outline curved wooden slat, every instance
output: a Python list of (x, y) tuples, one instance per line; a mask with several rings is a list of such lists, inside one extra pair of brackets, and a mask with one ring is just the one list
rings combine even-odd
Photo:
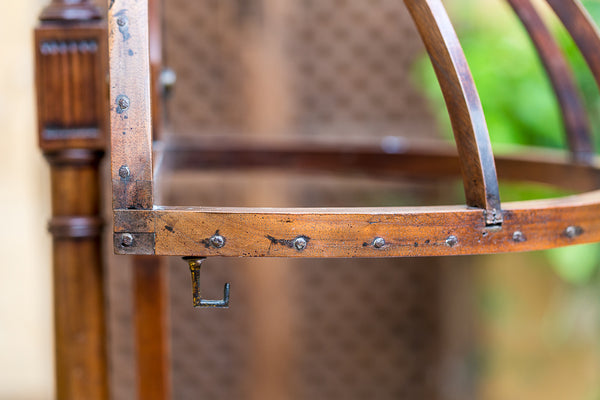
[[(160, 142), (154, 145), (155, 157), (161, 160), (158, 174), (167, 174), (179, 171), (196, 171), (270, 169), (295, 173), (330, 173), (339, 176), (366, 175), (379, 179), (437, 180), (458, 177), (461, 172), (456, 151), (450, 144), (439, 141), (412, 141), (395, 138), (384, 139), (380, 145), (370, 140), (361, 141), (310, 139), (305, 137), (265, 138), (244, 138), (237, 135), (233, 137), (223, 136), (200, 136), (186, 139), (180, 138)], [(599, 164), (572, 164), (566, 152), (543, 149), (515, 147), (511, 156), (497, 155), (495, 159), (498, 175), (503, 180), (541, 183), (579, 192), (600, 189), (600, 175)]]
[[(504, 204), (504, 220), (502, 228), (485, 226), (484, 211), (463, 206), (406, 208), (297, 209), (207, 208), (166, 208), (158, 207), (153, 210), (116, 210), (115, 218), (115, 241), (117, 253), (129, 254), (136, 249), (119, 245), (121, 232), (132, 235), (135, 243), (146, 244), (145, 250), (157, 255), (174, 255), (251, 257), (411, 257), (502, 253), (538, 250), (600, 241), (600, 190), (566, 198)], [(216, 233), (224, 237), (226, 244), (219, 248), (210, 245), (210, 237)], [(303, 246), (295, 246), (300, 237)]]
[(486, 209), (486, 220), (488, 224), (497, 224), (502, 222), (500, 199), (494, 159), (487, 127), (480, 100), (462, 48), (444, 7), (440, 0), (405, 0), (406, 5), (413, 18), (428, 52), (442, 90), (450, 117), (460, 159), (467, 204), (472, 207)]
[(548, 3), (562, 22), (565, 27), (570, 34), (580, 50), (588, 65), (599, 87), (600, 87), (600, 32), (588, 13), (581, 3), (577, 0), (547, 0)]
[(575, 162), (582, 163), (589, 163), (593, 161), (594, 151), (591, 136), (589, 123), (581, 97), (575, 83), (573, 75), (563, 55), (561, 50), (530, 0), (507, 0), (522, 22), (535, 46), (552, 84), (562, 112), (563, 122), (569, 147)]

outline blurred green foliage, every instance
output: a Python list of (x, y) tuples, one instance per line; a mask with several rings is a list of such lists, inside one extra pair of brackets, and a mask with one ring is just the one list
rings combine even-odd
[[(457, 0), (447, 3), (452, 20), (456, 28), (480, 95), (494, 149), (508, 145), (521, 145), (558, 148), (567, 148), (558, 104), (551, 86), (528, 35), (506, 1), (502, 0)], [(570, 62), (583, 97), (590, 119), (597, 148), (600, 148), (600, 97), (594, 80), (575, 44), (550, 9), (545, 5), (539, 9)], [(600, 261), (600, 247), (596, 244), (550, 250), (543, 253), (559, 275), (567, 281), (576, 284), (587, 284), (596, 274)], [(415, 64), (414, 73), (415, 79), (423, 89), (446, 137), (451, 141), (452, 133), (444, 101), (428, 57), (424, 56)], [(531, 185), (517, 185), (501, 183), (501, 194), (504, 201), (525, 200), (563, 195), (563, 192)], [(583, 3), (596, 22), (600, 22), (600, 0), (588, 0)]]

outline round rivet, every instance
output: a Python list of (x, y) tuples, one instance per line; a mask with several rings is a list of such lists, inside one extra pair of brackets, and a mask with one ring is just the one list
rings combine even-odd
[(566, 228), (564, 233), (566, 237), (573, 239), (574, 238), (581, 235), (583, 233), (583, 229), (581, 227), (577, 226), (570, 226)]
[(378, 249), (379, 249), (385, 246), (386, 243), (384, 239), (380, 237), (378, 237), (373, 240), (373, 246)]
[(446, 245), (450, 247), (453, 247), (457, 245), (458, 243), (458, 239), (456, 236), (452, 235), (446, 239)]
[(213, 246), (217, 248), (221, 248), (224, 247), (225, 243), (225, 240), (223, 236), (219, 235), (215, 235), (210, 238), (210, 242)]
[(128, 97), (123, 95), (120, 95), (117, 99), (117, 104), (121, 112), (128, 109), (130, 106), (130, 101)]
[(117, 19), (117, 24), (122, 27), (126, 25), (128, 21), (126, 16), (119, 16)]
[(512, 238), (514, 242), (519, 243), (525, 242), (527, 240), (524, 234), (520, 231), (515, 231)]
[(132, 235), (129, 233), (125, 233), (122, 235), (121, 242), (122, 246), (125, 247), (129, 247), (133, 246), (134, 240), (133, 235)]
[(129, 168), (126, 166), (124, 165), (119, 168), (119, 176), (123, 179), (130, 177), (130, 173), (131, 175)]
[(299, 237), (295, 239), (293, 243), (294, 247), (299, 251), (300, 251), (304, 250), (307, 246), (307, 242), (305, 238), (303, 237)]

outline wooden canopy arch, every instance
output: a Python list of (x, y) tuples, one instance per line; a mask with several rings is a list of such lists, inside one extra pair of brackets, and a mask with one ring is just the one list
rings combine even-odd
[[(529, 31), (552, 80), (562, 109), (570, 156), (497, 157), (495, 165), (485, 119), (477, 91), (456, 34), (440, 0), (404, 0), (427, 49), (443, 92), (453, 129), (457, 152), (442, 144), (409, 143), (399, 150), (387, 152), (379, 146), (366, 144), (345, 145), (298, 141), (244, 143), (223, 138), (180, 143), (156, 144), (154, 151), (170, 168), (245, 168), (274, 166), (305, 170), (323, 170), (350, 173), (357, 170), (371, 174), (415, 178), (441, 178), (461, 173), (467, 202), (465, 206), (402, 208), (358, 208), (288, 209), (173, 207), (156, 204), (153, 200), (153, 182), (148, 10), (147, 1), (114, 0), (109, 8), (111, 151), (115, 245), (116, 253), (182, 256), (291, 257), (390, 257), (456, 255), (527, 251), (600, 241), (600, 200), (598, 163), (594, 160), (589, 125), (568, 67), (550, 34), (528, 0), (508, 0)], [(578, 0), (548, 0), (576, 41), (596, 78), (600, 83), (600, 35)], [(535, 181), (566, 187), (587, 193), (559, 199), (500, 204), (496, 164), (502, 178)]]

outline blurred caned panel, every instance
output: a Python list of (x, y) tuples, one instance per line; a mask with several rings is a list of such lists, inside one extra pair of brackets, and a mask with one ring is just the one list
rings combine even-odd
[[(233, 283), (230, 310), (192, 310), (189, 277), (184, 262), (174, 259), (171, 264), (173, 377), (174, 399), (359, 399), (436, 398), (441, 335), (439, 260), (245, 260), (209, 259), (203, 269), (203, 288), (207, 297), (220, 297), (224, 281)], [(435, 137), (435, 126), (422, 97), (411, 81), (411, 66), (423, 49), (403, 2), (388, 0), (365, 1), (359, 0), (208, 0), (199, 2), (168, 0), (165, 9), (165, 55), (167, 65), (175, 70), (179, 79), (166, 105), (167, 137), (209, 134), (265, 135), (360, 136), (379, 142), (385, 136)], [(367, 206), (430, 203), (440, 202), (439, 188), (400, 182), (374, 182), (365, 178), (343, 179), (320, 176), (303, 176), (283, 171), (180, 173), (163, 172), (162, 183), (165, 204), (241, 206)]]

